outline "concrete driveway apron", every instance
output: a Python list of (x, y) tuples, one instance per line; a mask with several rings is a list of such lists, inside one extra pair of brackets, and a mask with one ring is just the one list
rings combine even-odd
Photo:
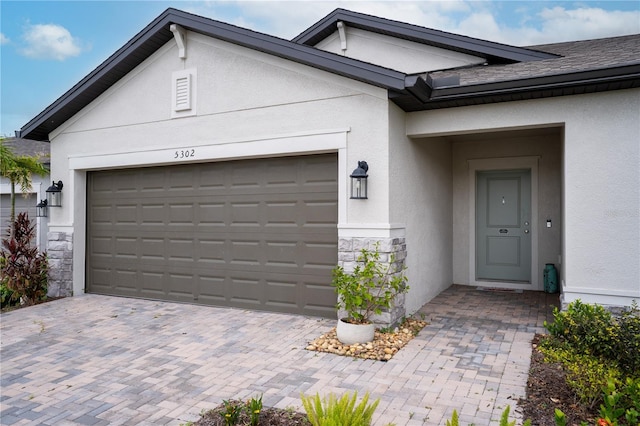
[(381, 401), (374, 417), (374, 425), (441, 425), (457, 409), (462, 423), (488, 424), (497, 421), (505, 405), (511, 405), (513, 414), (518, 398), (524, 396), (530, 357), (530, 342), (534, 334), (543, 330), (542, 322), (552, 316), (550, 306), (557, 297), (531, 292), (522, 293), (479, 291), (472, 287), (452, 286), (420, 310), (430, 324), (389, 362), (361, 360), (304, 350), (308, 342), (334, 327), (334, 321), (300, 316), (93, 295), (76, 296), (0, 315), (0, 424), (5, 425), (176, 425), (197, 419), (201, 411), (213, 408), (226, 398), (246, 399), (263, 394), (264, 405), (301, 410), (300, 393), (321, 395), (357, 390), (361, 395), (368, 391)]

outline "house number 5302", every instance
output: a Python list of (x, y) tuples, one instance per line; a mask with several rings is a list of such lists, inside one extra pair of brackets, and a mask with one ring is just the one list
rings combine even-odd
[(180, 159), (194, 157), (195, 155), (195, 149), (188, 149), (184, 150), (176, 150), (174, 155), (174, 159)]

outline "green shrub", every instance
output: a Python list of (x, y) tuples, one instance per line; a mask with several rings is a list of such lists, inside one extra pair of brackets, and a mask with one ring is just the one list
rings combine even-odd
[(46, 254), (40, 252), (36, 246), (31, 246), (35, 236), (35, 228), (31, 223), (26, 213), (20, 213), (14, 223), (14, 234), (12, 239), (9, 232), (7, 237), (2, 240), (2, 248), (0, 255), (3, 259), (0, 265), (0, 281), (16, 294), (12, 297), (20, 298), (28, 305), (35, 303), (47, 296), (47, 279), (48, 267)]
[(569, 304), (566, 311), (560, 311), (554, 307), (554, 322), (549, 324), (545, 321), (544, 325), (552, 336), (562, 342), (567, 344), (576, 351), (581, 354), (606, 357), (615, 360), (617, 347), (617, 327), (612, 314), (600, 305), (584, 304), (579, 299)]
[(319, 395), (309, 396), (301, 395), (301, 399), (309, 421), (314, 426), (370, 426), (374, 412), (379, 403), (379, 399), (368, 405), (369, 397), (369, 393), (367, 392), (360, 403), (356, 405), (357, 395), (356, 391), (352, 396), (347, 392), (339, 399), (333, 394), (321, 399)]
[(544, 323), (553, 340), (552, 344), (557, 347), (570, 348), (577, 353), (601, 358), (608, 361), (614, 361), (620, 370), (633, 377), (640, 377), (640, 310), (635, 302), (631, 306), (616, 317), (603, 307), (598, 305), (585, 304), (578, 300), (571, 303), (564, 312), (554, 309), (554, 321), (550, 323)]
[(388, 265), (381, 261), (378, 243), (373, 250), (362, 249), (357, 259), (357, 263), (353, 271), (349, 274), (340, 266), (336, 266), (332, 272), (333, 279), (332, 283), (338, 296), (337, 309), (344, 309), (347, 313), (347, 321), (356, 324), (363, 324), (370, 323), (372, 314), (380, 314), (382, 310), (391, 308), (396, 296), (408, 292), (407, 278), (404, 274), (402, 269), (397, 270), (395, 255), (390, 255)]
[(635, 378), (640, 378), (640, 310), (635, 300), (630, 309), (625, 309), (617, 320), (618, 329), (617, 334), (616, 349), (616, 353), (620, 369)]
[[(19, 298), (16, 293), (5, 285), (4, 281), (0, 280), (0, 308), (3, 308), (7, 307), (12, 306), (18, 303)], [(0, 257), (0, 269), (5, 260), (4, 257)]]

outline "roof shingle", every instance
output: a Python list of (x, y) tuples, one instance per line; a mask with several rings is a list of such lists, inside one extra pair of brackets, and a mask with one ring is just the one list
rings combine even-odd
[(439, 71), (428, 73), (432, 78), (438, 79), (455, 76), (459, 77), (459, 85), (464, 86), (556, 75), (610, 68), (628, 65), (640, 64), (640, 34), (626, 36), (541, 45), (528, 47), (528, 48), (559, 55), (559, 58), (509, 64), (490, 65)]

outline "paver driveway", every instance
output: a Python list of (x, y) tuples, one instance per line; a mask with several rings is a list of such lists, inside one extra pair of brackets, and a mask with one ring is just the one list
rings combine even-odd
[(381, 401), (374, 418), (374, 425), (440, 425), (457, 409), (463, 422), (484, 425), (496, 420), (507, 403), (514, 409), (517, 401), (524, 393), (530, 358), (530, 340), (550, 314), (549, 304), (556, 298), (542, 293), (514, 293), (479, 291), (471, 287), (453, 286), (421, 309), (430, 324), (389, 362), (359, 360), (304, 350), (307, 343), (334, 326), (334, 321), (307, 317), (92, 295), (69, 298), (1, 314), (1, 372), (0, 421), (3, 425), (18, 424), (39, 425), (178, 424), (197, 419), (200, 412), (214, 407), (227, 398), (245, 399), (262, 394), (265, 405), (301, 409), (300, 393), (342, 393), (348, 390), (369, 391)]

